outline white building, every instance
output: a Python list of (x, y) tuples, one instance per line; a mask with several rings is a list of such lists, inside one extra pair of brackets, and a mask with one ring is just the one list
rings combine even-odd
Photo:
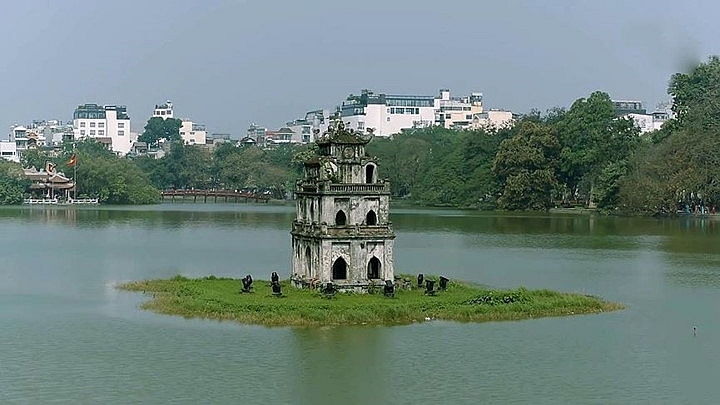
[(16, 147), (16, 143), (11, 141), (0, 141), (0, 158), (11, 161), (16, 162), (20, 162), (19, 155)]
[(43, 133), (34, 129), (28, 129), (27, 127), (20, 125), (15, 125), (11, 127), (9, 139), (10, 142), (15, 143), (16, 147), (16, 152), (20, 157), (26, 150), (31, 149), (46, 147), (46, 138)]
[(351, 130), (366, 131), (372, 128), (376, 136), (387, 136), (398, 133), (405, 129), (429, 127), (435, 125), (450, 129), (478, 129), (493, 130), (513, 125), (512, 112), (493, 109), (485, 112), (482, 101), (482, 93), (473, 92), (470, 96), (460, 97), (451, 97), (449, 89), (441, 89), (439, 97), (427, 96), (404, 96), (380, 94), (376, 94), (368, 90), (363, 90), (360, 96), (349, 96), (339, 109), (343, 121)]
[(642, 134), (660, 129), (665, 122), (669, 119), (669, 113), (661, 111), (657, 111), (649, 114), (643, 114), (631, 113), (623, 115), (623, 117), (632, 119), (635, 126), (640, 129), (640, 134)]
[(342, 104), (339, 109), (341, 119), (349, 129), (364, 132), (371, 130), (375, 136), (389, 136), (400, 132), (404, 129), (428, 127), (433, 125), (435, 121), (435, 99), (431, 96), (393, 95), (376, 94), (368, 90), (363, 90), (359, 96), (351, 95)]
[(659, 130), (666, 121), (673, 117), (669, 105), (665, 105), (652, 113), (647, 113), (641, 101), (627, 100), (612, 100), (617, 116), (632, 119), (635, 126), (639, 128), (641, 134)]
[(155, 106), (153, 113), (153, 117), (159, 117), (164, 119), (169, 118), (174, 118), (173, 106), (172, 102), (168, 100), (163, 104)]
[(434, 100), (435, 116), (435, 124), (449, 129), (467, 129), (472, 125), (474, 116), (483, 113), (482, 93), (473, 93), (469, 96), (459, 98), (450, 96), (450, 90), (446, 89), (440, 89), (440, 97)]
[(481, 129), (487, 131), (493, 131), (511, 127), (514, 125), (514, 119), (511, 111), (496, 109), (492, 109), (481, 113), (474, 114), (472, 122), (468, 128), (471, 129)]
[(300, 133), (294, 131), (288, 127), (282, 127), (275, 131), (266, 131), (266, 145), (275, 144), (297, 144), (301, 143), (302, 137)]
[(130, 131), (131, 123), (125, 106), (120, 106), (110, 105), (102, 106), (95, 104), (86, 104), (76, 107), (73, 118), (74, 135), (76, 139), (92, 138), (105, 145), (114, 152), (120, 155), (126, 155), (131, 149), (131, 147), (135, 140)]
[[(188, 119), (182, 119), (182, 124), (180, 130), (180, 135), (185, 145), (205, 145), (206, 143), (207, 134), (206, 129), (204, 125), (194, 123)], [(173, 118), (171, 117), (165, 117), (168, 118)]]

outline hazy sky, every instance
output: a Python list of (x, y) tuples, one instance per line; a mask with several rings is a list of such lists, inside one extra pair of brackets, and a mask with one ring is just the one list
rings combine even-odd
[(607, 91), (613, 98), (640, 99), (650, 109), (665, 99), (669, 75), (720, 52), (719, 3), (710, 1), (649, 1), (473, 0), (439, 1), (407, 0), (317, 1), (313, 0), (193, 1), (124, 0), (118, 1), (31, 0), (2, 2), (0, 14), (0, 62), (3, 85), (0, 89), (0, 139), (6, 139), (9, 125), (53, 118), (71, 121), (74, 108), (80, 103), (127, 104), (134, 131), (141, 132), (155, 105), (168, 99), (174, 101), (176, 114), (207, 125), (209, 131), (242, 135), (251, 121), (274, 129), (314, 108), (334, 108), (349, 94), (366, 88), (385, 93), (435, 95), (440, 88), (450, 88), (454, 96), (483, 91), (485, 106), (521, 112), (568, 105), (595, 90)]

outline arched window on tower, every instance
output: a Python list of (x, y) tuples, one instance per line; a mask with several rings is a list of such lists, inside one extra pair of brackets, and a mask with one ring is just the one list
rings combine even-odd
[(335, 280), (343, 280), (347, 279), (347, 264), (343, 258), (339, 257), (333, 264), (332, 269), (332, 278)]
[(379, 259), (373, 256), (370, 260), (367, 267), (367, 275), (368, 279), (378, 279), (380, 278), (380, 274), (381, 264)]
[(335, 220), (335, 224), (338, 226), (345, 226), (347, 221), (346, 215), (345, 215), (344, 211), (340, 210), (339, 210), (336, 215)]
[(375, 166), (372, 164), (368, 164), (365, 169), (365, 183), (374, 183), (374, 172)]
[(312, 259), (311, 250), (309, 246), (305, 248), (306, 273), (307, 277), (313, 277), (312, 270)]
[(366, 218), (366, 224), (369, 225), (377, 225), (377, 216), (373, 209), (371, 210), (367, 213)]

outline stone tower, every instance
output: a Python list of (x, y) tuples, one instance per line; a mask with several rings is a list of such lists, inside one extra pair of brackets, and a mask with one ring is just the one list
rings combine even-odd
[(292, 282), (298, 287), (306, 287), (315, 284), (333, 282), (339, 289), (352, 290), (366, 289), (370, 283), (378, 284), (394, 278), (393, 247), (395, 237), (389, 217), (390, 183), (379, 180), (377, 163), (365, 153), (365, 147), (372, 137), (345, 128), (342, 122), (337, 122), (317, 140), (318, 154), (304, 162), (305, 177), (297, 183), (296, 196), (297, 201), (296, 218), (292, 225)]

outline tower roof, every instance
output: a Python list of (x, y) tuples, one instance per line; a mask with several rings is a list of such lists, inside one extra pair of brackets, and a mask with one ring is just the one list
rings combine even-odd
[(371, 140), (372, 135), (367, 136), (357, 131), (345, 128), (345, 125), (339, 120), (335, 125), (331, 125), (330, 127), (317, 141), (318, 145), (337, 144), (366, 144)]

